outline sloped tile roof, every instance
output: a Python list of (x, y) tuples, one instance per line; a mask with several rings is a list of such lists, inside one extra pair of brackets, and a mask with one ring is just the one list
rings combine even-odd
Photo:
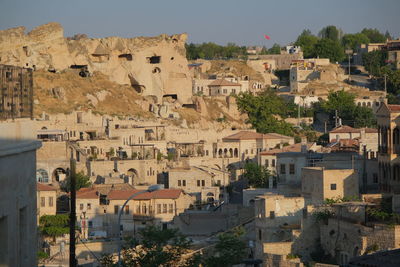
[(369, 128), (355, 128), (345, 125), (344, 126), (340, 126), (336, 128), (329, 132), (332, 133), (361, 133), (361, 130), (364, 129), (366, 133), (376, 133), (378, 132), (377, 129)]
[(223, 138), (223, 140), (244, 140), (263, 139), (290, 139), (291, 137), (278, 134), (274, 133), (263, 134), (255, 132), (247, 131), (241, 131), (239, 132), (234, 134)]
[(390, 104), (392, 105), (387, 105), (390, 111), (393, 112), (400, 112), (400, 105), (396, 105)]
[(209, 84), (209, 86), (241, 86), (241, 84), (232, 82), (224, 79), (218, 79), (214, 81)]
[[(260, 152), (260, 155), (273, 155), (278, 153), (289, 152), (301, 152), (301, 148), (302, 144), (300, 143), (296, 143), (298, 144), (295, 144), (283, 147), (279, 149), (273, 149), (266, 151)], [(312, 147), (314, 143), (307, 143), (307, 151)]]
[(82, 188), (76, 192), (76, 198), (79, 199), (97, 199), (99, 198), (99, 194), (98, 191), (93, 188)]
[[(160, 199), (175, 199), (179, 198), (180, 194), (182, 193), (182, 189), (164, 189), (155, 191), (151, 192), (148, 192), (142, 193), (132, 199), (139, 200)], [(143, 190), (132, 189), (134, 190), (112, 190), (108, 195), (108, 199), (113, 200), (125, 200), (129, 198), (132, 194), (142, 191)]]
[(50, 185), (45, 184), (37, 183), (37, 191), (55, 191), (58, 190), (54, 187)]

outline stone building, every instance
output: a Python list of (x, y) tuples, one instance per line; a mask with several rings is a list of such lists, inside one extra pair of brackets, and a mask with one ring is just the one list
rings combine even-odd
[(238, 94), (243, 91), (242, 90), (242, 85), (238, 83), (229, 81), (225, 79), (219, 79), (215, 80), (209, 84), (208, 84), (210, 95), (211, 96), (223, 95), (226, 96), (233, 94)]
[(301, 183), (302, 191), (302, 195), (310, 201), (309, 204), (322, 204), (327, 199), (332, 199), (348, 197), (358, 197), (359, 195), (358, 175), (354, 169), (326, 169), (322, 167), (306, 167), (302, 169), (302, 179)]
[(382, 104), (377, 113), (378, 135), (378, 144), (379, 150), (378, 154), (379, 172), (379, 186), (382, 191), (395, 194), (400, 194), (400, 158), (397, 156), (400, 152), (400, 105), (392, 105)]
[(224, 199), (223, 192), (220, 192), (220, 187), (227, 186), (230, 182), (230, 178), (229, 174), (230, 173), (215, 169), (210, 169), (206, 167), (196, 166), (193, 166), (185, 168), (174, 168), (169, 170), (168, 175), (168, 188), (175, 188), (180, 189), (189, 194), (195, 196), (196, 200), (205, 202), (209, 202), (213, 203)]
[(57, 211), (57, 190), (54, 186), (37, 183), (37, 210), (38, 224), (39, 222), (39, 218), (44, 215), (55, 215)]

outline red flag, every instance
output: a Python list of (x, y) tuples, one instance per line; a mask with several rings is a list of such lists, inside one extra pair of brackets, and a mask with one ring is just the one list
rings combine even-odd
[(270, 36), (266, 35), (264, 35), (265, 39), (270, 40)]

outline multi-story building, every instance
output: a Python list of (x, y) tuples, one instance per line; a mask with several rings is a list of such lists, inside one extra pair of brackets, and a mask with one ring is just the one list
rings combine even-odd
[(352, 169), (326, 169), (323, 167), (306, 167), (302, 169), (302, 180), (301, 184), (302, 188), (302, 194), (305, 198), (309, 199), (311, 204), (322, 204), (327, 199), (333, 199), (347, 197), (353, 197), (357, 198), (359, 194), (358, 175), (356, 171)]
[(46, 215), (55, 215), (57, 211), (57, 190), (54, 186), (38, 183), (37, 184), (37, 213), (38, 221), (41, 216)]
[(36, 186), (35, 174), (36, 170), (36, 151), (42, 144), (36, 140), (33, 124), (31, 120), (33, 103), (32, 98), (32, 70), (0, 65), (0, 88), (5, 89), (0, 92), (0, 179), (1, 185), (0, 194), (0, 266), (37, 266), (37, 260), (37, 229)]
[(378, 135), (378, 142), (379, 150), (378, 154), (379, 174), (379, 183), (380, 189), (386, 192), (397, 194), (400, 194), (400, 159), (398, 155), (400, 152), (400, 105), (392, 105), (382, 104), (377, 113)]

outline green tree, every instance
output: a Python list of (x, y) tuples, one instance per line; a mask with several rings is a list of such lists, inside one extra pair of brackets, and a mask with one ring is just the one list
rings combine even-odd
[[(82, 188), (86, 188), (91, 186), (90, 177), (86, 175), (85, 176), (83, 172), (80, 172), (75, 174), (75, 178), (76, 184), (75, 185), (76, 190), (78, 190)], [(69, 192), (70, 190), (70, 185), (71, 179), (72, 178), (68, 177), (61, 186), (64, 191)]]
[(215, 251), (214, 256), (210, 257), (205, 260), (205, 267), (228, 267), (242, 262), (246, 255), (246, 246), (245, 242), (241, 238), (244, 232), (237, 232), (232, 233), (223, 233), (218, 236), (218, 241), (215, 247)]
[(279, 44), (275, 43), (269, 50), (268, 48), (268, 54), (280, 54), (281, 48)]
[(329, 39), (336, 42), (340, 40), (341, 39), (342, 31), (335, 26), (333, 25), (329, 25), (320, 30), (319, 35), (322, 39)]
[(314, 56), (314, 47), (315, 45), (318, 41), (318, 37), (312, 34), (310, 30), (306, 29), (299, 35), (295, 43), (295, 45), (299, 46), (302, 48), (303, 54), (305, 58), (310, 58)]
[(244, 176), (248, 181), (249, 185), (258, 188), (268, 188), (269, 186), (269, 178), (272, 176), (270, 171), (269, 171), (267, 167), (258, 165), (257, 163), (251, 161), (247, 163), (246, 163), (244, 167)]
[(342, 90), (335, 92), (331, 91), (328, 96), (328, 100), (321, 104), (323, 111), (329, 114), (333, 117), (337, 109), (338, 115), (342, 120), (344, 124), (351, 125), (355, 127), (372, 127), (376, 126), (376, 120), (371, 109), (367, 107), (360, 107), (355, 104), (355, 95)]
[(343, 45), (345, 49), (353, 49), (353, 51), (356, 51), (358, 47), (362, 44), (369, 44), (370, 42), (369, 38), (364, 34), (362, 33), (358, 33), (354, 34), (345, 34), (342, 39), (342, 45)]
[(386, 65), (387, 55), (388, 54), (384, 51), (380, 50), (376, 50), (368, 53), (363, 54), (362, 59), (363, 57), (363, 63), (364, 65), (366, 70), (371, 74), (378, 77), (382, 75), (381, 68)]
[(325, 39), (321, 39), (315, 44), (314, 49), (314, 57), (327, 58), (329, 58), (331, 62), (338, 62), (342, 61), (345, 57), (345, 56), (343, 48), (338, 41), (335, 41), (330, 39), (324, 38)]
[(361, 32), (362, 34), (366, 35), (369, 39), (371, 43), (381, 43), (386, 42), (386, 38), (384, 34), (383, 34), (377, 29), (368, 28), (364, 28)]
[[(165, 266), (198, 266), (200, 262), (200, 258), (196, 254), (191, 256), (184, 256), (189, 252), (191, 241), (181, 234), (178, 229), (164, 229), (154, 226), (149, 226), (139, 230), (139, 240), (133, 239), (129, 239), (122, 252), (123, 256), (123, 266), (138, 266), (142, 267)], [(104, 256), (102, 262), (103, 266), (113, 266), (114, 263), (109, 256)]]
[(290, 124), (279, 118), (280, 117), (286, 117), (288, 112), (286, 108), (284, 100), (278, 96), (271, 90), (268, 90), (258, 95), (253, 95), (250, 93), (241, 93), (236, 96), (237, 104), (240, 112), (245, 113), (248, 115), (247, 123), (250, 123), (259, 133), (277, 133), (287, 135), (293, 135), (293, 129)]
[(44, 215), (39, 218), (39, 229), (42, 234), (46, 236), (52, 237), (54, 238), (69, 233), (69, 216), (66, 214), (59, 214), (57, 215)]

